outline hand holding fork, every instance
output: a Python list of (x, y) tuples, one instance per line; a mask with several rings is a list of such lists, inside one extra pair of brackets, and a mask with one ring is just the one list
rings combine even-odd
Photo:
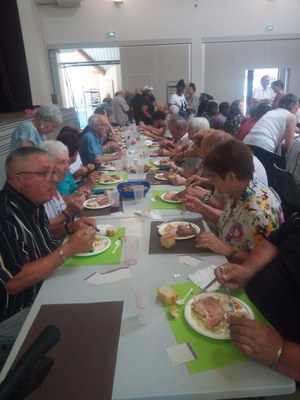
[[(235, 309), (234, 308), (231, 298), (231, 293), (229, 288), (228, 287), (227, 283), (223, 283), (225, 284), (223, 285), (226, 291), (228, 298), (227, 308), (228, 312), (234, 312)], [(220, 266), (220, 268), (223, 276), (226, 272), (223, 265)]]

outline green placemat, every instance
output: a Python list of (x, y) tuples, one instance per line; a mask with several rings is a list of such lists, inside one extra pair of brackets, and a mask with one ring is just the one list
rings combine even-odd
[(159, 199), (159, 195), (160, 196), (165, 193), (174, 191), (175, 192), (176, 192), (176, 188), (175, 190), (153, 190), (151, 200), (151, 208), (154, 209), (178, 209), (183, 210), (182, 203), (169, 203)]
[[(184, 305), (176, 307), (180, 310), (180, 316), (176, 321), (169, 313), (169, 306), (164, 306), (165, 311), (178, 344), (180, 344), (188, 342), (196, 353), (198, 358), (195, 360), (187, 362), (187, 368), (191, 374), (197, 373), (208, 370), (219, 368), (223, 366), (239, 363), (245, 360), (249, 359), (249, 357), (234, 347), (230, 340), (219, 340), (206, 337), (195, 331), (189, 326), (184, 317)], [(243, 291), (239, 290), (234, 290), (231, 294), (249, 305), (253, 312), (256, 320), (268, 324), (267, 320), (263, 316), (251, 302)], [(191, 283), (183, 283), (181, 284), (170, 285), (178, 292), (180, 298), (184, 296), (192, 286), (194, 289), (194, 293), (200, 293), (200, 288)]]
[(86, 256), (75, 256), (71, 257), (62, 265), (63, 267), (78, 266), (106, 265), (116, 264), (120, 263), (123, 245), (119, 246), (119, 247), (114, 254), (110, 254), (114, 248), (115, 242), (118, 240), (119, 236), (123, 236), (125, 233), (125, 228), (119, 228), (118, 233), (114, 236), (109, 238), (111, 241), (111, 246), (104, 252), (96, 255)]
[[(117, 175), (121, 177), (122, 177), (122, 182), (123, 182), (127, 181), (128, 179), (128, 173), (124, 172), (120, 173), (117, 173), (119, 174), (113, 173), (105, 173), (105, 176), (112, 175)], [(109, 184), (98, 184), (94, 187), (99, 188), (114, 187), (118, 185), (120, 182), (115, 182), (117, 183)]]

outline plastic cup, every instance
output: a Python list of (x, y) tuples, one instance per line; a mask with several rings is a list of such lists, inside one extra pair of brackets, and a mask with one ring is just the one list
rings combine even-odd
[(136, 288), (134, 293), (136, 308), (138, 317), (141, 324), (146, 325), (152, 322), (153, 316), (153, 311), (155, 300), (155, 296), (154, 292), (147, 288), (143, 287), (139, 288), (141, 289)]
[(138, 261), (138, 237), (136, 236), (131, 236), (127, 235), (124, 239), (124, 247), (125, 259), (125, 263), (130, 266), (131, 265), (135, 265)]
[(138, 204), (143, 200), (144, 194), (144, 186), (142, 185), (134, 185), (133, 189), (134, 193), (135, 202)]
[(123, 168), (123, 164), (122, 160), (117, 160), (117, 162), (116, 160), (114, 164), (115, 168), (115, 171), (117, 174), (122, 172)]
[(108, 194), (108, 196), (112, 211), (114, 209), (118, 209), (120, 204), (120, 195), (118, 191), (116, 190), (110, 190)]
[(121, 157), (123, 171), (127, 171), (128, 166), (127, 155), (123, 155), (122, 158)]
[(137, 177), (138, 179), (142, 179), (143, 178), (144, 170), (144, 165), (142, 164), (138, 164), (136, 167), (136, 171)]

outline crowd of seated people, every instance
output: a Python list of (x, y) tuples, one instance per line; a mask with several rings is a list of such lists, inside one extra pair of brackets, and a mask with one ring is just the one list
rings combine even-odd
[[(232, 262), (245, 263), (254, 248), (259, 248), (269, 234), (283, 223), (283, 215), (279, 199), (269, 187), (265, 169), (250, 149), (251, 145), (260, 146), (273, 153), (283, 148), (294, 172), (298, 169), (299, 147), (294, 135), (297, 130), (295, 117), (299, 104), (298, 98), (292, 94), (285, 95), (281, 80), (273, 81), (270, 90), (268, 76), (261, 80), (262, 85), (253, 95), (251, 112), (245, 115), (242, 101), (238, 99), (230, 103), (226, 101), (219, 103), (210, 96), (201, 101), (197, 95), (195, 84), (186, 84), (182, 78), (177, 82), (176, 90), (165, 103), (159, 103), (155, 99), (151, 85), (136, 89), (135, 93), (120, 91), (102, 107), (96, 109), (81, 133), (70, 127), (64, 127), (55, 140), (45, 141), (44, 135), (58, 128), (62, 123), (59, 110), (54, 107), (47, 108), (42, 106), (29, 126), (22, 127), (14, 132), (11, 149), (16, 151), (9, 159), (7, 165), (7, 181), (5, 190), (0, 196), (0, 201), (7, 202), (7, 198), (15, 199), (19, 190), (26, 198), (26, 202), (33, 201), (46, 211), (39, 223), (45, 227), (46, 244), (43, 252), (36, 257), (36, 249), (29, 250), (30, 256), (23, 265), (17, 255), (13, 258), (18, 262), (10, 275), (3, 273), (2, 298), (8, 297), (9, 310), (1, 310), (3, 322), (21, 310), (12, 306), (12, 297), (29, 289), (32, 296), (32, 288), (50, 274), (65, 259), (81, 249), (87, 252), (91, 238), (95, 233), (95, 220), (83, 218), (74, 221), (74, 217), (81, 211), (84, 200), (99, 178), (98, 165), (119, 159), (125, 154), (118, 143), (119, 130), (134, 120), (141, 131), (148, 137), (159, 144), (160, 154), (169, 158), (164, 162), (173, 172), (170, 182), (175, 185), (184, 185), (185, 189), (180, 193), (185, 209), (200, 213), (208, 222), (212, 232), (202, 232), (197, 236), (195, 245), (225, 256)], [(38, 198), (38, 194), (31, 195), (25, 187), (25, 167), (43, 165), (47, 170), (43, 184), (48, 191), (46, 196)], [(23, 277), (22, 268), (30, 273), (32, 264), (52, 255), (53, 259), (46, 270), (42, 270), (37, 281), (18, 284), (17, 278), (19, 274)], [(12, 261), (12, 255), (5, 250), (5, 240), (0, 249), (4, 256), (3, 270)], [(66, 233), (75, 233), (73, 241), (68, 247), (62, 244)], [(19, 147), (42, 147), (28, 153)], [(4, 231), (8, 229), (4, 220), (5, 215), (0, 221)], [(20, 173), (17, 161), (24, 169)], [(38, 174), (34, 179), (43, 179)], [(29, 306), (28, 301), (20, 306)], [(237, 274), (235, 267), (229, 267)]]

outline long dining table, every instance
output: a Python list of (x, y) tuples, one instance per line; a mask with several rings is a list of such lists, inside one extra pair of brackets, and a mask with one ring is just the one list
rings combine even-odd
[[(154, 305), (152, 322), (143, 326), (138, 319), (133, 292), (133, 276), (111, 282), (94, 285), (87, 282), (87, 278), (96, 273), (110, 273), (117, 265), (105, 264), (92, 265), (88, 264), (83, 266), (60, 267), (48, 278), (44, 281), (12, 351), (2, 371), (0, 379), (5, 377), (42, 305), (108, 302), (123, 301), (123, 309), (112, 393), (113, 400), (138, 399), (156, 399), (207, 400), (269, 396), (293, 393), (296, 385), (293, 380), (268, 367), (248, 358), (235, 363), (227, 364), (218, 367), (191, 373), (186, 364), (172, 365), (165, 349), (178, 344), (165, 309), (157, 299)], [(152, 185), (143, 202), (137, 205), (133, 199), (123, 201), (123, 211), (97, 217), (97, 224), (111, 224), (119, 228), (125, 228), (125, 235), (136, 235), (139, 239), (137, 262), (130, 270), (138, 270), (149, 286), (154, 290), (163, 285), (177, 285), (189, 283), (188, 276), (196, 271), (195, 267), (180, 262), (179, 255), (166, 249), (161, 252), (149, 254), (149, 244), (151, 237), (151, 224), (156, 221), (189, 219), (196, 222), (200, 215), (184, 211), (179, 208), (162, 208), (156, 211), (156, 220), (150, 212), (154, 194), (156, 190), (170, 191), (183, 189), (163, 183), (162, 185)], [(209, 252), (196, 253), (200, 260), (200, 267), (204, 268), (210, 265), (219, 265), (227, 261), (225, 257)], [(121, 248), (120, 265), (125, 257)], [(204, 227), (208, 230), (208, 225), (203, 221)], [(136, 178), (133, 173), (129, 178)], [(95, 393), (95, 398), (102, 399)], [(213, 355), (218, 359), (218, 353)]]

